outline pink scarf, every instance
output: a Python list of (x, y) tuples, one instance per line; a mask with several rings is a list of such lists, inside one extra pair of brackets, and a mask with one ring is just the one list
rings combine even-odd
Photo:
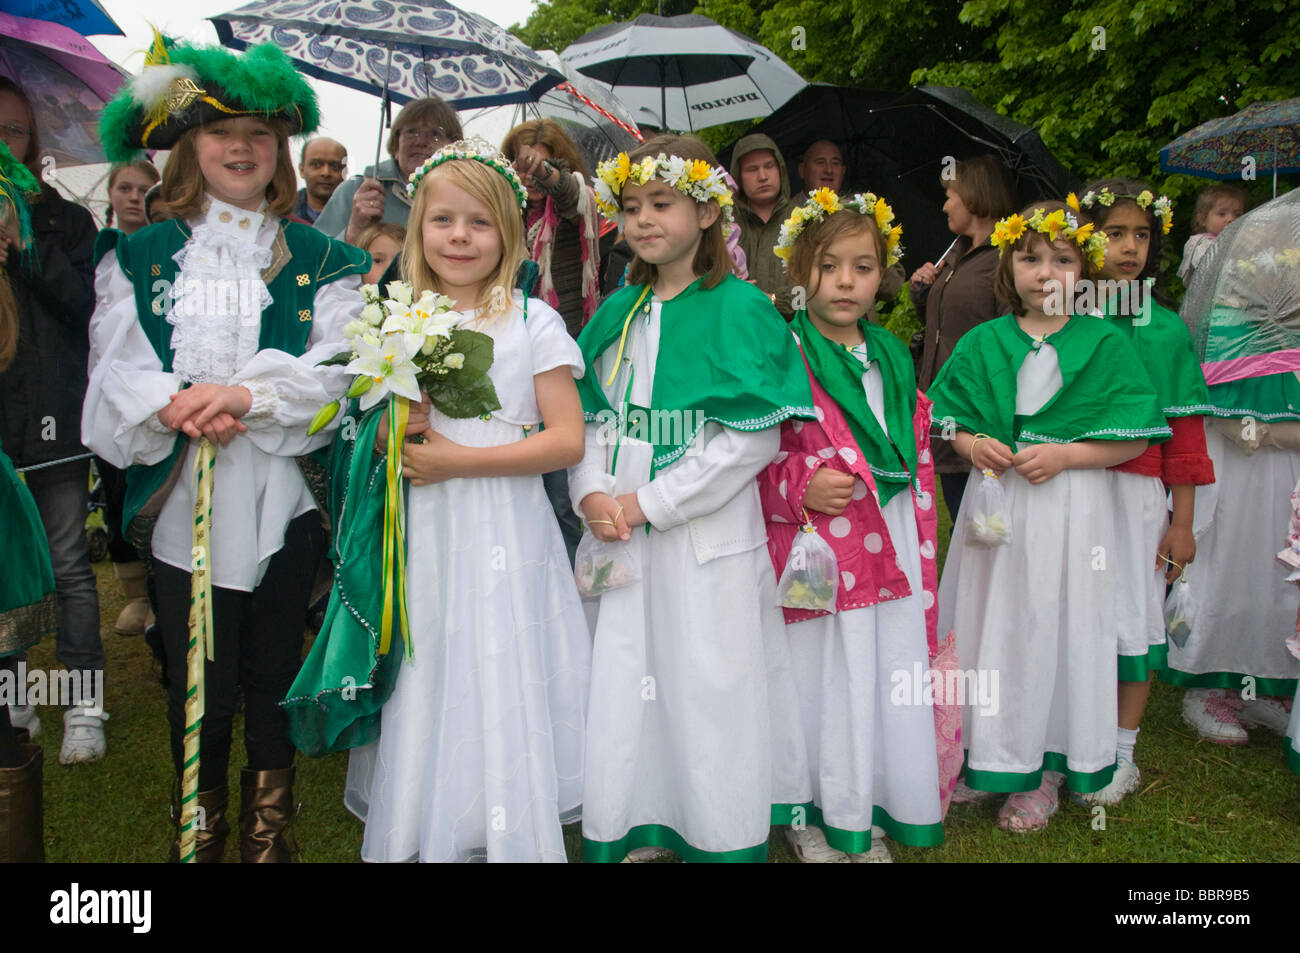
[[(583, 327), (588, 322), (600, 303), (598, 276), (599, 262), (599, 233), (594, 196), (579, 173), (571, 173), (578, 179), (579, 187), (578, 209), (580, 218), (579, 228), (582, 265)], [(540, 212), (529, 209), (527, 240), (531, 258), (538, 263), (540, 273), (537, 294), (551, 306), (558, 309), (558, 296), (554, 287), (551, 272), (551, 263), (559, 217), (552, 198), (547, 195)]]

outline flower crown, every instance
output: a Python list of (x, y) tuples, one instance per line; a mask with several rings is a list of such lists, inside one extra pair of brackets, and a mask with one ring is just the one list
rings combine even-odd
[(1014, 214), (997, 222), (990, 240), (992, 245), (998, 248), (1000, 257), (1030, 229), (1037, 231), (1053, 242), (1061, 238), (1074, 241), (1088, 258), (1095, 269), (1100, 269), (1104, 262), (1108, 240), (1104, 234), (1095, 232), (1094, 224), (1090, 222), (1080, 226), (1075, 215), (1060, 209), (1049, 213), (1039, 207), (1028, 220), (1019, 214)]
[(733, 198), (731, 189), (727, 186), (724, 170), (699, 159), (686, 159), (678, 156), (661, 154), (655, 157), (646, 157), (636, 164), (632, 164), (627, 153), (621, 153), (615, 158), (601, 163), (597, 169), (595, 191), (597, 205), (607, 218), (616, 219), (620, 213), (619, 200), (626, 184), (645, 185), (656, 177), (701, 204), (714, 200), (718, 202), (727, 223), (734, 222), (732, 210)]
[(413, 197), (422, 179), (434, 168), (449, 161), (466, 159), (476, 161), (495, 170), (508, 180), (522, 212), (527, 206), (527, 192), (520, 177), (507, 158), (489, 142), (481, 137), (475, 136), (444, 147), (433, 154), (412, 173), (406, 188), (408, 196)]
[(1080, 211), (1080, 206), (1090, 209), (1099, 204), (1105, 207), (1110, 207), (1116, 199), (1131, 199), (1143, 210), (1151, 209), (1152, 213), (1162, 221), (1162, 234), (1168, 235), (1171, 230), (1173, 222), (1172, 204), (1170, 199), (1163, 194), (1157, 199), (1150, 190), (1144, 190), (1136, 194), (1114, 193), (1104, 186), (1099, 191), (1087, 191), (1080, 201), (1072, 191), (1067, 197), (1066, 202), (1076, 211)]
[(813, 192), (802, 206), (797, 207), (781, 227), (778, 243), (773, 249), (775, 254), (787, 264), (797, 238), (809, 223), (822, 221), (827, 215), (846, 210), (873, 217), (886, 242), (886, 267), (891, 267), (902, 258), (901, 238), (902, 226), (894, 224), (894, 213), (886, 201), (872, 193), (859, 193), (843, 199), (829, 188), (824, 187)]

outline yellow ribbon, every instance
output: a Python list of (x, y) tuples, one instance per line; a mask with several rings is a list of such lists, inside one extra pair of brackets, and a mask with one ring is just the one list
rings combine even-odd
[(204, 688), (205, 659), (214, 660), (213, 596), (210, 568), (213, 480), (216, 447), (206, 438), (200, 438), (194, 462), (195, 496), (192, 549), (191, 596), (187, 658), (187, 682), (182, 776), (180, 860), (183, 864), (196, 861), (197, 818), (200, 756), (200, 734), (205, 711)]
[(620, 365), (631, 320), (651, 291), (651, 286), (648, 282), (645, 288), (628, 314), (625, 320), (620, 338), (619, 345), (612, 371), (604, 386), (608, 387), (612, 385)]
[(401, 486), (402, 468), (402, 444), (409, 414), (409, 400), (393, 394), (389, 405), (383, 556), (383, 613), (379, 654), (386, 655), (391, 647), (394, 607), (398, 612), (399, 634), (403, 641), (407, 658), (413, 657), (408, 635), (405, 578), (404, 512)]

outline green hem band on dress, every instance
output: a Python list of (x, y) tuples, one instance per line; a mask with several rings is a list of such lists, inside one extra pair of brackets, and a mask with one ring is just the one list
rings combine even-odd
[(969, 767), (968, 758), (964, 766), (965, 782), (971, 789), (1000, 793), (1020, 793), (1036, 790), (1042, 785), (1042, 772), (1048, 770), (1063, 773), (1068, 790), (1085, 794), (1101, 790), (1111, 782), (1116, 768), (1114, 764), (1095, 772), (1088, 773), (1069, 770), (1067, 763), (1067, 755), (1055, 752), (1045, 752), (1041, 769), (1025, 773), (976, 770)]
[[(836, 828), (825, 823), (822, 811), (813, 801), (800, 804), (776, 804), (772, 805), (771, 820), (772, 825), (792, 826), (797, 823), (816, 826), (823, 830), (830, 846), (845, 853), (865, 853), (870, 851), (872, 844), (871, 830), (857, 831)], [(897, 821), (883, 808), (877, 805), (872, 810), (872, 825), (881, 827), (889, 838), (907, 846), (930, 847), (942, 845), (944, 839), (942, 823), (924, 824), (911, 824)]]
[(1288, 766), (1293, 773), (1300, 775), (1300, 753), (1295, 746), (1296, 742), (1288, 736), (1284, 740), (1285, 753)]
[(1161, 679), (1168, 684), (1188, 688), (1216, 688), (1239, 692), (1245, 687), (1246, 679), (1253, 679), (1256, 696), (1295, 696), (1298, 679), (1256, 677), (1237, 673), (1225, 672), (1213, 672), (1198, 674), (1184, 672), (1167, 666), (1159, 672)]
[(1122, 682), (1146, 682), (1152, 672), (1159, 672), (1167, 668), (1168, 648), (1167, 642), (1149, 646), (1146, 655), (1118, 655), (1118, 680)]
[(38, 601), (9, 610), (0, 613), (0, 657), (5, 657), (24, 650), (38, 643), (43, 635), (56, 631), (58, 622), (56, 593), (50, 592)]
[(707, 851), (692, 846), (677, 832), (668, 826), (656, 824), (647, 824), (631, 828), (626, 835), (614, 841), (602, 842), (583, 838), (583, 861), (589, 863), (617, 863), (622, 861), (630, 851), (643, 847), (661, 847), (671, 850), (686, 862), (727, 863), (765, 863), (767, 855), (767, 840), (751, 847), (727, 851)]

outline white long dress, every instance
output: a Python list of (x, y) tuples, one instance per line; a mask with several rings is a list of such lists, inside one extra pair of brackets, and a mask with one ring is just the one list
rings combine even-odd
[[(997, 681), (996, 709), (964, 707), (963, 738), (967, 751), (967, 784), (978, 789), (1013, 792), (1037, 789), (1043, 769), (1063, 771), (1070, 788), (1087, 794), (1110, 782), (1116, 757), (1117, 705), (1117, 640), (1114, 615), (1117, 569), (1110, 473), (1101, 469), (1067, 469), (1035, 487), (1010, 468), (1001, 477), (1012, 536), (1010, 543), (990, 548), (966, 544), (973, 507), (964, 505), (955, 526), (939, 591), (939, 631), (956, 633), (960, 668)], [(1017, 414), (1033, 414), (1062, 386), (1055, 348), (1045, 343), (1026, 357), (1017, 374)], [(982, 474), (973, 469), (965, 500), (969, 501)]]
[(1116, 530), (1116, 620), (1121, 680), (1145, 681), (1149, 671), (1162, 667), (1166, 641), (1163, 608), (1166, 590), (1164, 569), (1155, 568), (1155, 555), (1170, 523), (1166, 491), (1161, 478), (1108, 470), (1113, 486), (1114, 521)]
[(1215, 426), (1206, 426), (1206, 445), (1215, 470), (1216, 483), (1196, 487), (1194, 531), (1197, 543), (1197, 558), (1187, 569), (1188, 582), (1198, 602), (1191, 633), (1183, 648), (1170, 644), (1165, 680), (1181, 684), (1243, 691), (1245, 675), (1255, 678), (1255, 695), (1293, 694), (1295, 687), (1291, 681), (1300, 677), (1300, 662), (1286, 649), (1285, 640), (1294, 630), (1300, 593), (1295, 586), (1278, 587), (1276, 558), (1278, 526), (1285, 526), (1290, 514), (1290, 494), (1300, 476), (1300, 452), (1263, 446), (1249, 456)]
[[(590, 663), (590, 637), (561, 536), (540, 475), (456, 479), (409, 489), (406, 526), (408, 615), (414, 659), (403, 661), (392, 696), (383, 708), (380, 740), (351, 752), (344, 804), (367, 823), (361, 855), (366, 861), (566, 861), (561, 824), (576, 819), (582, 800), (585, 713)], [(435, 431), (462, 445), (485, 447), (514, 443), (540, 421), (532, 376), (565, 365), (581, 377), (583, 360), (558, 314), (539, 299), (529, 299), (526, 323), (516, 294), (516, 308), (483, 329), (495, 339), (495, 358), (490, 373), (503, 407), (489, 418), (452, 419), (435, 411), (430, 421)]]
[[(589, 492), (635, 493), (654, 530), (635, 529), (628, 544), (640, 561), (641, 581), (599, 596), (592, 667), (583, 821), (584, 859), (619, 861), (633, 847), (667, 846), (689, 860), (764, 860), (774, 791), (794, 791), (808, 770), (789, 667), (784, 621), (775, 604), (775, 586), (755, 477), (779, 449), (779, 428), (743, 433), (709, 422), (683, 455), (650, 480), (652, 446), (629, 435), (615, 443), (600, 425), (588, 424), (585, 461), (570, 470), (570, 493), (576, 509)], [(649, 408), (658, 353), (660, 309), (657, 297), (647, 317), (637, 316), (630, 325), (623, 368), (606, 393), (615, 408), (626, 394), (631, 403)], [(610, 347), (593, 368), (604, 388), (618, 349)], [(789, 753), (774, 762), (772, 751)]]
[[(913, 594), (905, 598), (822, 616), (787, 626), (789, 648), (810, 769), (796, 803), (812, 800), (818, 808), (832, 845), (852, 851), (869, 851), (873, 823), (899, 842), (931, 846), (941, 840), (941, 816), (933, 707), (910, 691), (900, 705), (895, 690), (901, 676), (911, 688), (914, 670), (929, 670), (919, 534), (910, 492), (898, 492), (883, 509), (884, 520)], [(868, 403), (882, 429), (886, 429), (882, 378), (877, 364), (871, 363), (862, 376)]]

